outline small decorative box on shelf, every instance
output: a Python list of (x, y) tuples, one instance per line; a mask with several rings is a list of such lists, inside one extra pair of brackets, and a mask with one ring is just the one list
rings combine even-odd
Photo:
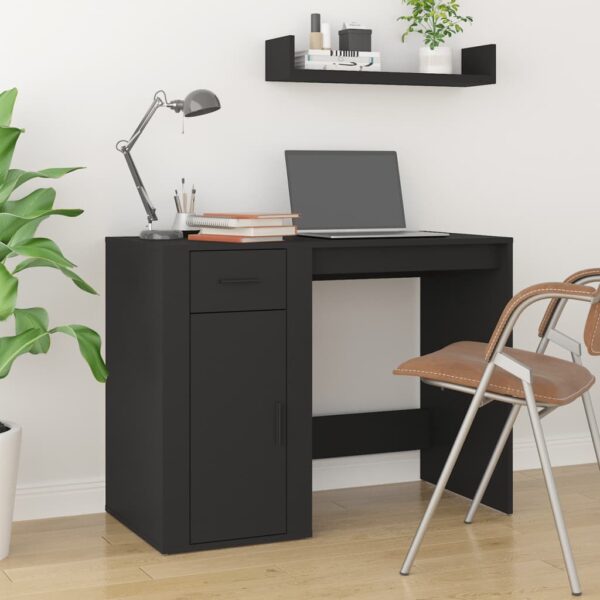
[(266, 81), (295, 82), (397, 85), (467, 87), (496, 84), (496, 45), (492, 44), (462, 49), (462, 74), (436, 74), (393, 72), (368, 72), (295, 69), (295, 38), (291, 35), (266, 41)]

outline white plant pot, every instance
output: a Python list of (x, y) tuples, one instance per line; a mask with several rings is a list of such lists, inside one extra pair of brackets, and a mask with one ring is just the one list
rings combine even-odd
[(13, 422), (1, 421), (11, 429), (0, 434), (0, 560), (8, 556), (10, 544), (16, 488), (21, 440), (21, 427)]
[(452, 73), (452, 49), (444, 46), (439, 46), (433, 50), (426, 46), (424, 46), (419, 49), (419, 69), (421, 73), (450, 74)]

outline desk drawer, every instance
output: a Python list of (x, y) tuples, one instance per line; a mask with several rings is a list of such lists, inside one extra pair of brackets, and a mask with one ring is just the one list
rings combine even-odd
[(191, 252), (191, 313), (283, 309), (286, 305), (286, 259), (285, 250), (244, 250), (240, 251), (213, 251)]

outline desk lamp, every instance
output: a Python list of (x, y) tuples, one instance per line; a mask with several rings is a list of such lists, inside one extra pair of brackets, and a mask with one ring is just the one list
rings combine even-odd
[(170, 239), (178, 239), (183, 237), (182, 231), (173, 230), (152, 230), (152, 223), (157, 220), (156, 210), (150, 199), (131, 156), (130, 152), (156, 111), (161, 107), (167, 107), (177, 113), (183, 112), (184, 117), (193, 117), (207, 114), (220, 109), (220, 103), (216, 95), (209, 90), (200, 89), (191, 92), (182, 100), (168, 100), (165, 92), (161, 90), (156, 92), (152, 103), (129, 140), (120, 140), (116, 145), (117, 150), (123, 154), (130, 171), (146, 212), (148, 221), (147, 228), (140, 233), (140, 238), (153, 240)]

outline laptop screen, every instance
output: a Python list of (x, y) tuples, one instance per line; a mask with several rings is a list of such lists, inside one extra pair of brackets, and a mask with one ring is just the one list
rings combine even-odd
[(396, 152), (387, 151), (297, 151), (287, 150), (285, 154), (291, 206), (292, 211), (301, 214), (296, 226), (302, 230), (326, 229), (405, 228), (405, 220)]

